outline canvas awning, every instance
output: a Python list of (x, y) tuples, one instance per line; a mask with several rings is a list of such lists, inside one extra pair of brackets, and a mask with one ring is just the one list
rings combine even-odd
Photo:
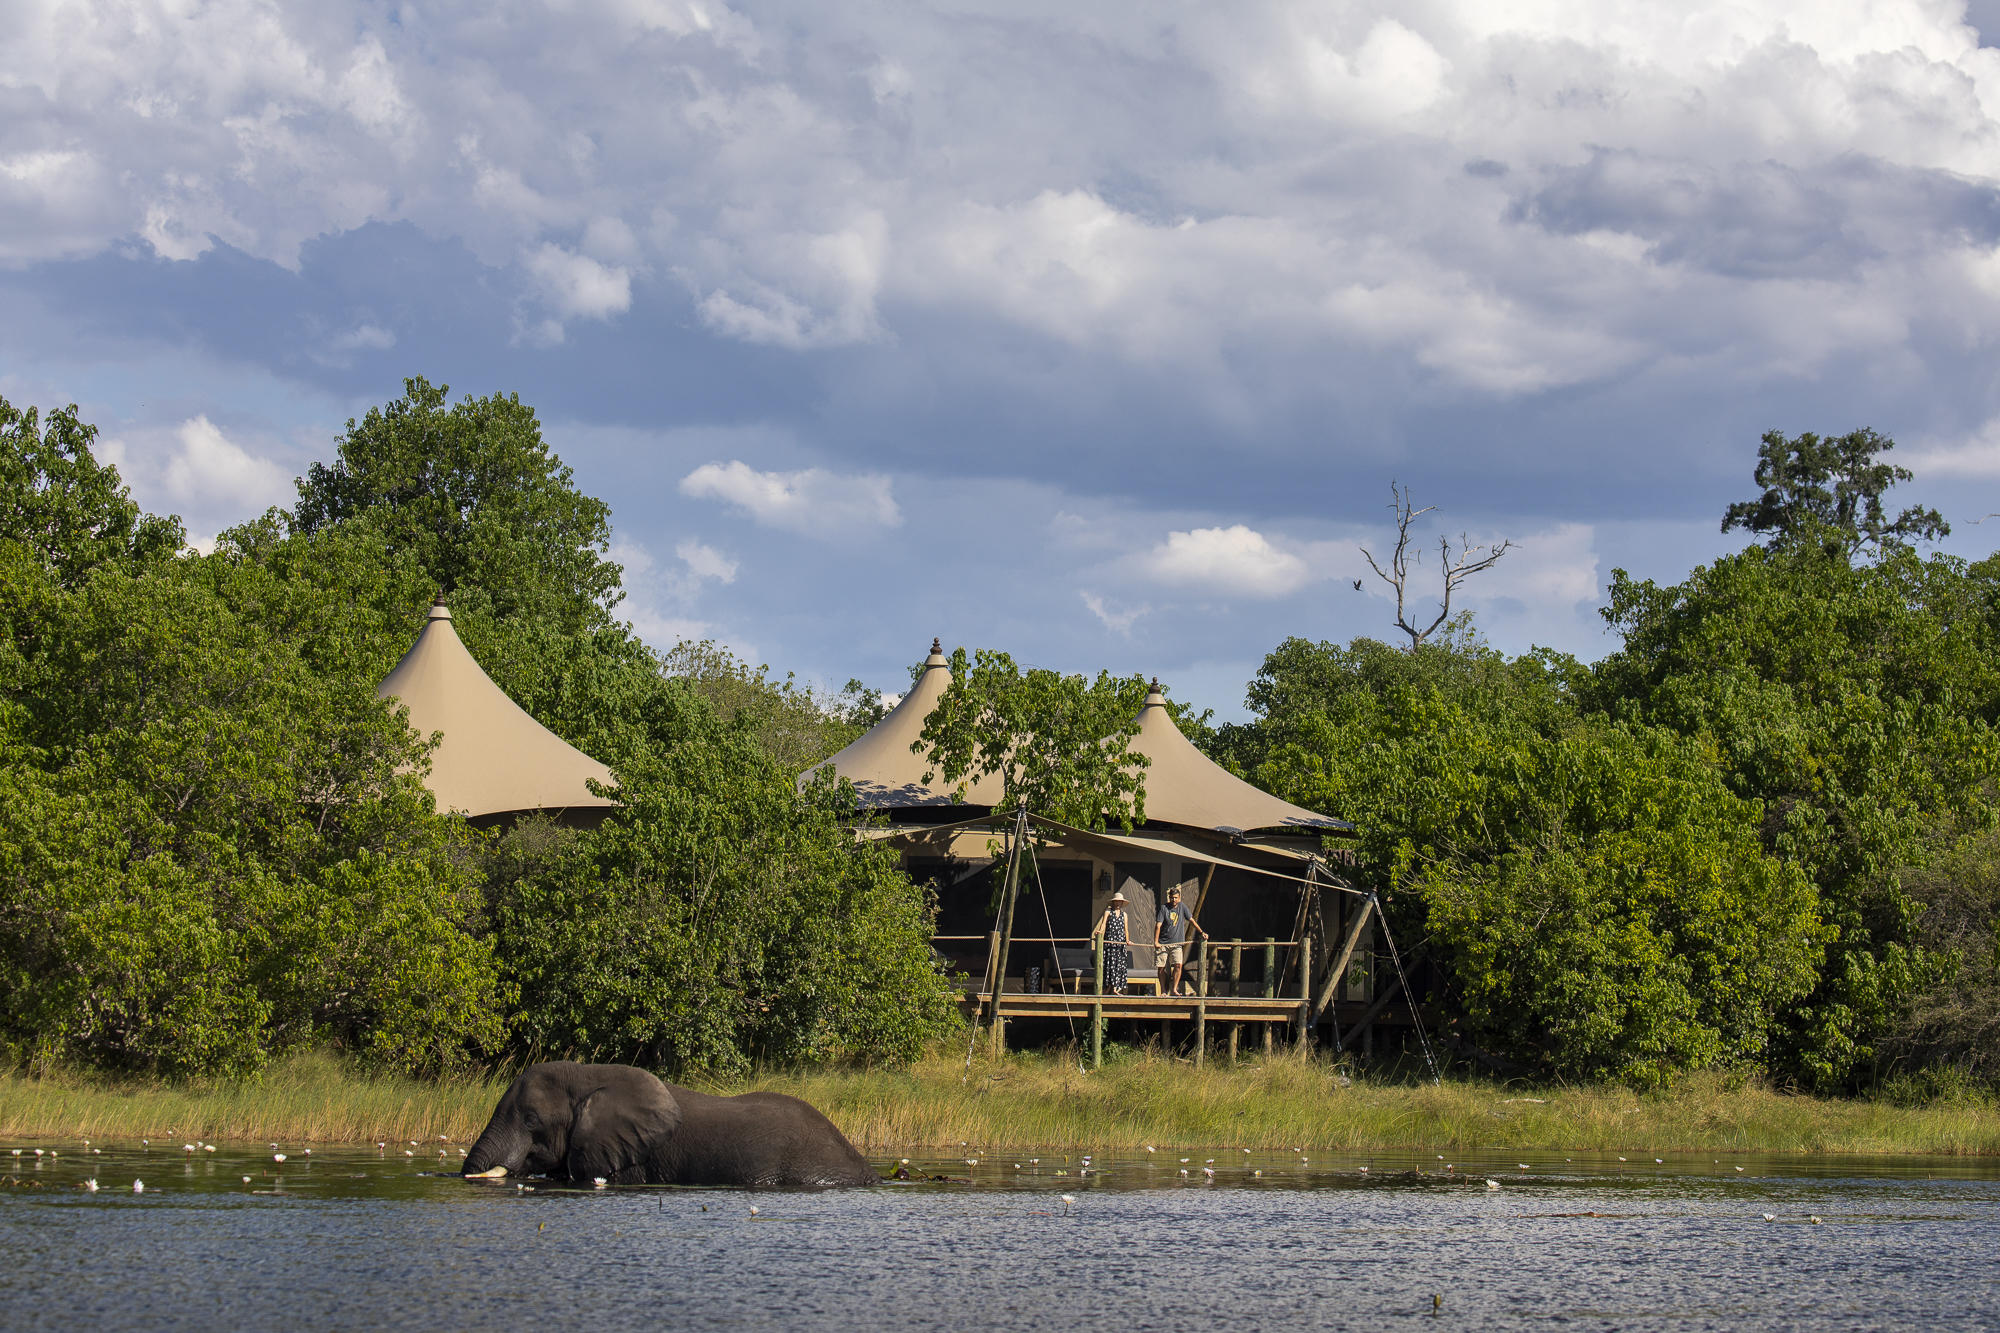
[(521, 812), (614, 808), (617, 803), (588, 789), (591, 781), (611, 786), (616, 781), (608, 768), (558, 737), (523, 710), (487, 676), (457, 636), (447, 607), (435, 604), (415, 644), (377, 688), (378, 697), (393, 697), (406, 707), (410, 727), (425, 737), (442, 732), (426, 781), (439, 809), (474, 817)]
[[(1032, 823), (1055, 833), (1062, 846), (1079, 851), (1095, 851), (1104, 862), (1137, 857), (1149, 860), (1189, 860), (1298, 883), (1308, 882), (1304, 872), (1313, 860), (1311, 852), (1263, 846), (1255, 850), (1280, 861), (1281, 865), (1262, 864), (1200, 834), (1147, 828), (1126, 832), (1084, 830), (1050, 818), (1030, 814)], [(941, 836), (976, 831), (997, 835), (1007, 834), (1013, 823), (1011, 818), (991, 816), (944, 825), (871, 826), (856, 830), (857, 837), (871, 841), (935, 841)], [(1315, 882), (1343, 892), (1361, 892), (1323, 875)]]

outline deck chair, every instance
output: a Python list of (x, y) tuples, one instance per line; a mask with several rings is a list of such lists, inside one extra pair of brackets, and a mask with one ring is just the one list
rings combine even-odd
[[(1077, 947), (1053, 946), (1052, 951), (1055, 956), (1063, 986), (1074, 993), (1090, 993), (1094, 978), (1091, 951), (1087, 946)], [(1138, 988), (1149, 988), (1157, 994), (1159, 985), (1153, 950), (1149, 946), (1127, 944), (1132, 956), (1127, 978), (1128, 992)]]

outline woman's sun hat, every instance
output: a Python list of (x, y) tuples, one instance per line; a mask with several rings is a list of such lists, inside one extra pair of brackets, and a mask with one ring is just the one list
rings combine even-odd
[(1125, 895), (1120, 891), (1115, 891), (1110, 901), (1113, 904), (1125, 903), (1128, 901)]

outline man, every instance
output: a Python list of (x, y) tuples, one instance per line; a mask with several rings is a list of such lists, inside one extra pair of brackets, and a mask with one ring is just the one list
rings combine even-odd
[(1163, 994), (1181, 994), (1187, 930), (1191, 927), (1205, 936), (1205, 932), (1182, 905), (1181, 890), (1171, 886), (1157, 911), (1154, 944), (1156, 964)]

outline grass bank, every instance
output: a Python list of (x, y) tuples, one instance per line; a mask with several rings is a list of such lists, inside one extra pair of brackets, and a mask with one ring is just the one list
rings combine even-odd
[[(1135, 1054), (1090, 1074), (1058, 1055), (1022, 1054), (972, 1064), (943, 1053), (901, 1071), (833, 1070), (766, 1074), (713, 1091), (773, 1090), (801, 1096), (823, 1109), (865, 1151), (974, 1145), (988, 1151), (1056, 1147), (1108, 1152), (1154, 1145), (1374, 1151), (1504, 1149), (1587, 1152), (1967, 1155), (2000, 1154), (2000, 1107), (1977, 1099), (1910, 1109), (1876, 1101), (1789, 1096), (1759, 1085), (1733, 1086), (1721, 1077), (1691, 1077), (1669, 1092), (1644, 1095), (1613, 1087), (1518, 1089), (1472, 1080), (1422, 1086), (1343, 1082), (1331, 1064), (1282, 1057), (1227, 1069)], [(366, 1074), (330, 1056), (282, 1061), (257, 1080), (166, 1084), (71, 1077), (0, 1076), (0, 1140), (154, 1138), (368, 1143), (444, 1136), (463, 1144), (478, 1134), (507, 1082), (503, 1076), (430, 1081)]]
[(995, 1062), (939, 1057), (902, 1072), (810, 1072), (762, 1077), (753, 1086), (800, 1095), (821, 1108), (866, 1151), (896, 1147), (977, 1145), (990, 1151), (1051, 1145), (1106, 1152), (1152, 1145), (1374, 1150), (1491, 1148), (1651, 1153), (1704, 1151), (1719, 1153), (1977, 1155), (2000, 1154), (2000, 1109), (1987, 1100), (1906, 1109), (1878, 1101), (1792, 1096), (1755, 1084), (1737, 1086), (1719, 1076), (1692, 1076), (1670, 1091), (1642, 1096), (1618, 1086), (1521, 1090), (1479, 1080), (1415, 1086), (1343, 1081), (1330, 1062), (1283, 1057), (1226, 1068), (1138, 1056), (1086, 1073), (1072, 1060), (1026, 1053)]

